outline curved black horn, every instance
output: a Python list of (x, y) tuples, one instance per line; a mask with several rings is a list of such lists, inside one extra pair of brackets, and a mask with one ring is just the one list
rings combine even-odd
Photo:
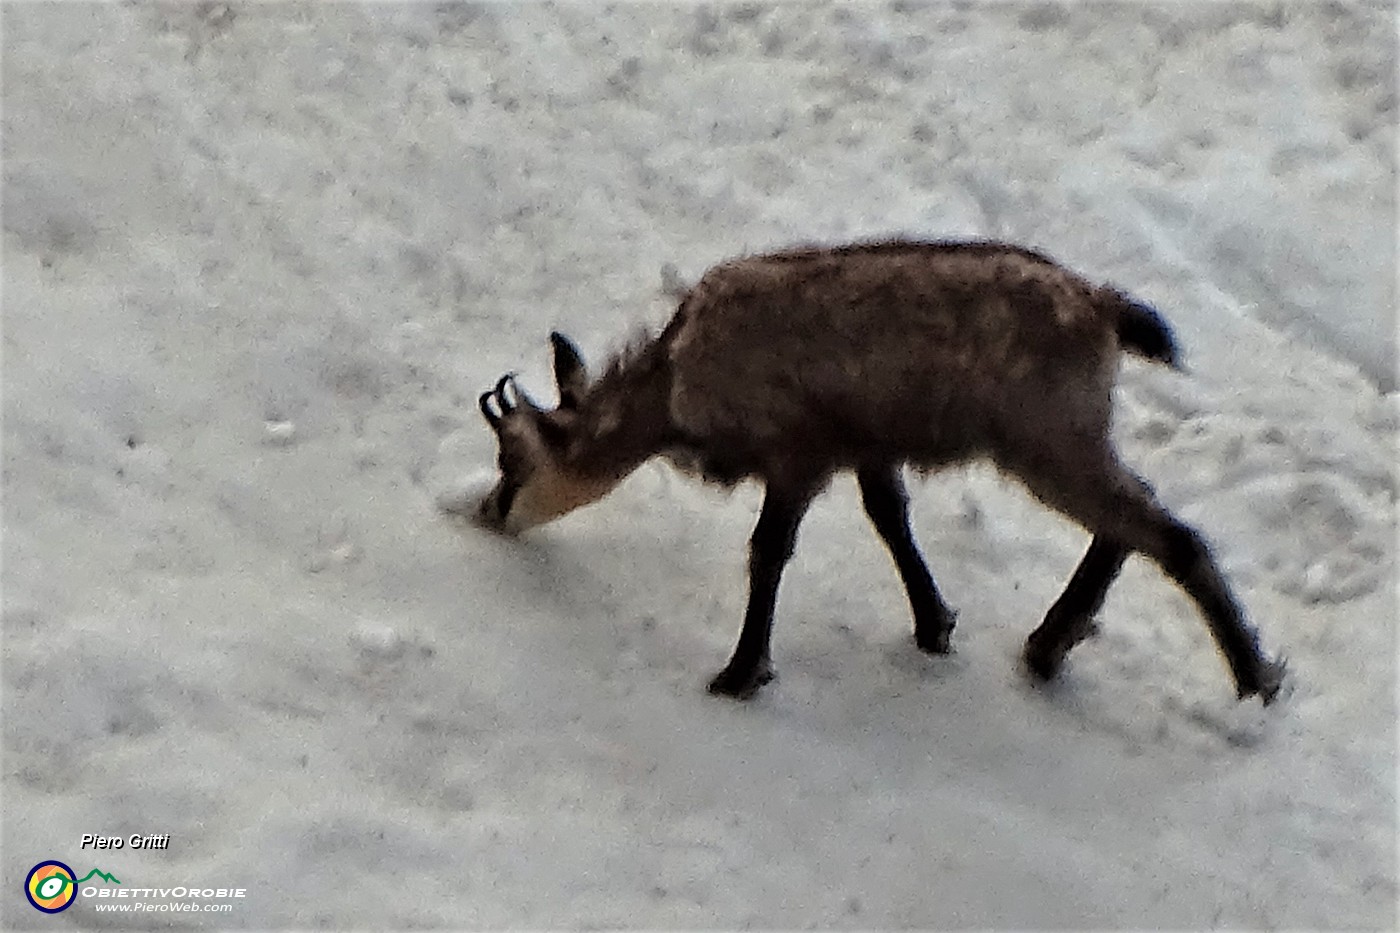
[(515, 407), (506, 396), (504, 392), (505, 388), (513, 380), (513, 375), (508, 373), (500, 378), (497, 383), (492, 392), (503, 414), (509, 414)]
[(512, 407), (524, 406), (534, 410), (538, 410), (539, 406), (533, 399), (519, 384), (514, 373), (506, 376), (506, 385), (510, 390), (514, 397)]
[(494, 428), (498, 426), (501, 420), (502, 415), (493, 409), (491, 404), (494, 398), (494, 393), (490, 391), (482, 393), (479, 397), (479, 406), (483, 415), (490, 425)]

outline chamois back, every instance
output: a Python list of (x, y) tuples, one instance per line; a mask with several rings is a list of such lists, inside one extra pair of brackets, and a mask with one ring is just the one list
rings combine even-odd
[(1108, 394), (1117, 361), (1120, 312), (1106, 291), (1032, 250), (1001, 244), (890, 241), (833, 248), (807, 248), (735, 260), (714, 267), (688, 292), (668, 333), (672, 383), (669, 417), (682, 433), (725, 451), (759, 475), (777, 459), (827, 460), (833, 470), (875, 460), (907, 461), (924, 468), (997, 450), (1005, 439), (1073, 420), (1078, 432), (1106, 427)]

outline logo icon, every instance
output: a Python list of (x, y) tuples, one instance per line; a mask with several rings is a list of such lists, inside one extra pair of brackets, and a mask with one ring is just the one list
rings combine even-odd
[(97, 876), (108, 882), (120, 885), (121, 881), (110, 874), (95, 868), (81, 879), (75, 879), (73, 870), (65, 864), (56, 860), (47, 860), (34, 866), (28, 874), (25, 884), (25, 893), (29, 903), (36, 909), (49, 914), (61, 912), (70, 906), (78, 893), (78, 886)]
[(36, 865), (29, 871), (25, 884), (25, 893), (30, 904), (39, 911), (52, 914), (60, 912), (68, 908), (76, 898), (77, 891), (75, 874), (69, 866), (56, 860), (47, 860)]

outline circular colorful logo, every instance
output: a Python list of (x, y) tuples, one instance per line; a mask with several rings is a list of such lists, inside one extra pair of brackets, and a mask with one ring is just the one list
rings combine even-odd
[(29, 871), (25, 884), (25, 893), (30, 904), (38, 910), (47, 913), (58, 913), (69, 907), (76, 898), (77, 891), (74, 871), (64, 863), (52, 860), (39, 863)]

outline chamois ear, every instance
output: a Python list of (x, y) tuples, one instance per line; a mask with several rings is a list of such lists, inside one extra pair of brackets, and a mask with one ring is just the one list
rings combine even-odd
[(553, 368), (560, 399), (559, 408), (564, 409), (572, 409), (577, 407), (586, 389), (587, 383), (586, 367), (581, 354), (577, 347), (570, 339), (559, 332), (555, 331), (550, 333), (550, 339), (553, 349)]

